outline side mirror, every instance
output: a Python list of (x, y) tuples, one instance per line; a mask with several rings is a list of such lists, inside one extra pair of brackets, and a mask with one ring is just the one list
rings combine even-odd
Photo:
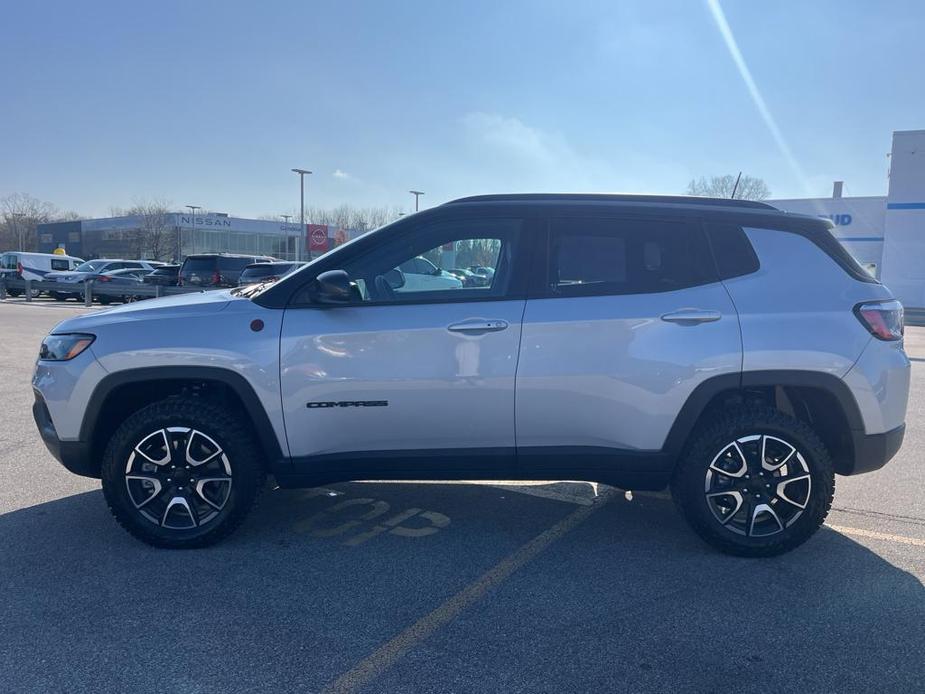
[(394, 268), (383, 274), (383, 277), (392, 289), (399, 289), (404, 286), (406, 282), (404, 274), (399, 268)]
[(315, 280), (311, 296), (315, 302), (323, 304), (341, 304), (351, 302), (354, 298), (354, 288), (347, 273), (343, 270), (332, 270), (321, 273)]

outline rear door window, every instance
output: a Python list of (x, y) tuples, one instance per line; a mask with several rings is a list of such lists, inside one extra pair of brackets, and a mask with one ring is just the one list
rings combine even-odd
[(70, 264), (68, 260), (53, 258), (51, 261), (50, 266), (52, 271), (65, 271), (69, 270)]
[(716, 270), (704, 235), (698, 224), (649, 220), (632, 220), (575, 218), (551, 220), (547, 247), (546, 284), (543, 293), (548, 296), (574, 296), (608, 294), (629, 294), (667, 292), (718, 281)]

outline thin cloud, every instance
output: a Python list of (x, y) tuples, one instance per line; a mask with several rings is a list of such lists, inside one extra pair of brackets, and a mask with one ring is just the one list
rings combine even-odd
[(481, 165), (491, 167), (495, 174), (503, 174), (518, 187), (538, 187), (550, 189), (573, 190), (591, 187), (606, 189), (613, 180), (613, 169), (605, 162), (584, 155), (575, 150), (564, 137), (528, 124), (516, 117), (493, 113), (473, 112), (461, 117), (460, 122), (470, 146), (470, 153), (475, 156)]
[(333, 172), (332, 177), (339, 179), (344, 180), (352, 178), (352, 176), (346, 172), (338, 168)]

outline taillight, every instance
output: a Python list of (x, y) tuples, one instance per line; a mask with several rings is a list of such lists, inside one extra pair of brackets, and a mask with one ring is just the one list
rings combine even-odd
[(213, 285), (217, 285), (221, 284), (222, 280), (221, 274), (217, 271), (214, 271), (212, 279), (212, 283)]
[(902, 339), (904, 331), (904, 310), (902, 304), (896, 300), (868, 302), (857, 305), (854, 309), (855, 314), (861, 322), (871, 333), (875, 337), (882, 340), (891, 341)]
[(107, 282), (111, 281), (111, 280), (110, 276), (102, 275), (97, 278), (97, 281), (103, 282)]
[(17, 272), (21, 279), (21, 276), (23, 272), (23, 266), (21, 262), (17, 262)]

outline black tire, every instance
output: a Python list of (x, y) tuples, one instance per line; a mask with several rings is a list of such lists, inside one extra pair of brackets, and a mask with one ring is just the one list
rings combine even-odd
[(108, 305), (111, 303), (112, 299), (110, 296), (106, 295), (99, 295), (97, 298), (98, 302), (102, 305)]
[[(738, 556), (763, 557), (782, 554), (802, 544), (821, 527), (830, 509), (834, 493), (834, 470), (828, 451), (822, 441), (807, 424), (773, 409), (764, 407), (748, 407), (722, 413), (695, 432), (685, 454), (676, 469), (671, 484), (672, 496), (681, 513), (700, 537), (721, 551)], [(771, 473), (762, 463), (759, 451), (763, 445), (776, 447), (780, 454), (770, 467), (786, 457), (785, 445), (796, 451), (788, 464)], [(791, 482), (796, 484), (796, 503), (789, 499)], [(771, 510), (754, 512), (767, 505)]]
[[(107, 503), (116, 520), (134, 537), (156, 547), (171, 548), (191, 548), (204, 547), (222, 540), (238, 527), (252, 508), (266, 480), (259, 450), (246, 422), (220, 405), (197, 397), (172, 397), (147, 406), (128, 417), (109, 440), (102, 464), (102, 486)], [(220, 447), (218, 462), (222, 469), (218, 474), (224, 476), (226, 469), (230, 471), (229, 491), (223, 493), (224, 502), (218, 512), (209, 507), (205, 495), (194, 493), (195, 478), (173, 479), (179, 475), (196, 475), (201, 467), (171, 472), (167, 468), (180, 460), (172, 456), (168, 463), (149, 464), (151, 457), (138, 457), (142, 442), (163, 432), (163, 445), (156, 448), (170, 456), (170, 445), (174, 447), (174, 455), (179, 455), (177, 445), (166, 437), (182, 436), (174, 432), (184, 429), (191, 430), (190, 439), (199, 434)], [(139, 463), (157, 471), (143, 473), (161, 479), (159, 490), (151, 495), (153, 506), (137, 508), (129, 487), (139, 482), (127, 480), (127, 466)], [(175, 508), (181, 510), (184, 505), (213, 515), (200, 521), (194, 520), (192, 511), (188, 512), (189, 527), (164, 527)], [(178, 495), (186, 500), (187, 504), (173, 504)], [(150, 511), (152, 507), (161, 520), (154, 520)], [(167, 505), (162, 517), (159, 509), (160, 505)], [(132, 487), (137, 496), (139, 487)], [(167, 503), (163, 497), (172, 497)]]
[(57, 292), (50, 292), (51, 297), (56, 301), (62, 302), (67, 300), (68, 296), (64, 294)]

